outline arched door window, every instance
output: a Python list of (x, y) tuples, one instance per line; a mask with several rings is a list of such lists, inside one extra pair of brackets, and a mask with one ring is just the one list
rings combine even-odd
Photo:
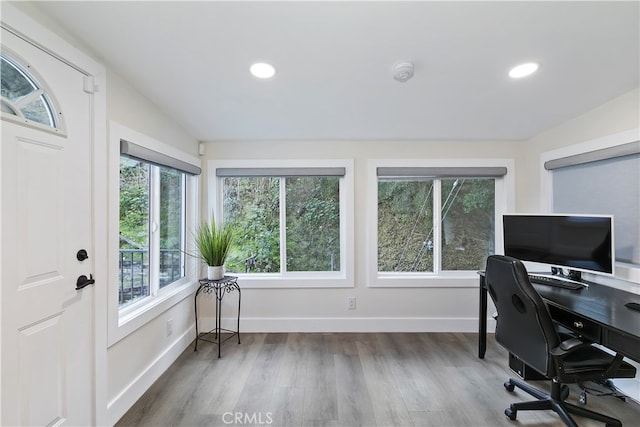
[(62, 129), (62, 123), (55, 110), (51, 97), (47, 92), (45, 88), (27, 67), (20, 64), (14, 59), (8, 56), (4, 52), (0, 55), (1, 85), (1, 106), (2, 116), (12, 118), (26, 124), (40, 124), (57, 131)]

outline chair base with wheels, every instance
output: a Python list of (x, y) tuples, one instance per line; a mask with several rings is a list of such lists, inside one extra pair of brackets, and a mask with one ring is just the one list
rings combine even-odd
[(562, 385), (558, 382), (554, 380), (551, 384), (551, 393), (546, 393), (533, 387), (526, 383), (515, 379), (511, 378), (503, 384), (507, 390), (511, 392), (517, 387), (522, 390), (535, 397), (538, 400), (521, 402), (511, 404), (505, 411), (505, 415), (511, 420), (515, 420), (517, 416), (517, 411), (530, 410), (552, 410), (557, 413), (567, 426), (572, 427), (579, 427), (569, 413), (604, 422), (606, 427), (622, 427), (622, 423), (616, 419), (590, 410), (583, 407), (566, 402), (569, 392), (568, 386)]

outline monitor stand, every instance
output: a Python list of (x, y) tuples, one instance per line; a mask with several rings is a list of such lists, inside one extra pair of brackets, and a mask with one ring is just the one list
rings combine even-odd
[(551, 274), (559, 276), (568, 278), (568, 279), (579, 282), (581, 281), (581, 272), (576, 270), (568, 270), (568, 274), (566, 276), (564, 273), (562, 268), (552, 267), (551, 268)]
[(581, 272), (579, 271), (573, 270), (569, 270), (568, 276), (570, 280), (581, 281)]

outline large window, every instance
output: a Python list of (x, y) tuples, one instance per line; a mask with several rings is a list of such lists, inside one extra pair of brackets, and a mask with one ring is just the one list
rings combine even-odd
[(172, 168), (156, 166), (140, 160), (121, 157), (120, 168), (119, 293), (119, 304), (124, 305), (143, 297), (156, 293), (160, 289), (185, 276), (185, 192), (186, 180), (185, 173)]
[(108, 227), (109, 257), (107, 261), (109, 273), (108, 308), (108, 338), (110, 346), (155, 318), (183, 299), (192, 296), (197, 284), (200, 267), (199, 259), (186, 255), (194, 252), (193, 241), (190, 237), (195, 229), (199, 218), (199, 186), (200, 159), (170, 145), (166, 144), (114, 122), (109, 123), (109, 204)]
[[(496, 253), (497, 219), (504, 210), (505, 203), (504, 178), (507, 167), (470, 167), (378, 166), (373, 162), (376, 185), (372, 218), (375, 226), (375, 239), (371, 240), (375, 248), (372, 252), (372, 264), (375, 268), (372, 285), (402, 285), (404, 280), (414, 280), (414, 285), (419, 285), (416, 279), (438, 278), (474, 274), (478, 270), (484, 269), (487, 256)], [(380, 161), (379, 164), (392, 164), (394, 161)]]
[[(318, 285), (345, 285), (350, 283), (351, 269), (349, 265), (352, 227), (346, 227), (353, 215), (348, 199), (351, 195), (352, 172), (349, 167), (256, 167), (228, 167), (228, 162), (212, 162), (215, 175), (212, 188), (216, 188), (217, 211), (224, 221), (232, 225), (234, 232), (234, 244), (225, 265), (226, 270), (243, 276), (243, 284), (258, 283), (261, 279), (263, 284), (276, 280), (293, 286)], [(310, 278), (303, 282), (300, 277)]]

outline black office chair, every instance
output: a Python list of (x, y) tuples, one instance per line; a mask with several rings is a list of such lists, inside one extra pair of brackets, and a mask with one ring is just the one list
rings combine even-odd
[(504, 347), (523, 362), (552, 381), (550, 394), (543, 392), (522, 381), (511, 378), (503, 384), (508, 391), (513, 391), (516, 386), (539, 400), (511, 404), (505, 411), (508, 418), (514, 421), (519, 410), (554, 410), (569, 427), (578, 427), (569, 413), (601, 421), (611, 427), (623, 425), (619, 420), (564, 401), (568, 396), (568, 387), (562, 384), (616, 378), (634, 378), (636, 370), (633, 366), (625, 362), (622, 355), (611, 355), (581, 338), (574, 337), (562, 342), (545, 303), (530, 282), (527, 271), (520, 260), (510, 257), (495, 255), (487, 258), (486, 275), (486, 285), (497, 310), (495, 339)]

